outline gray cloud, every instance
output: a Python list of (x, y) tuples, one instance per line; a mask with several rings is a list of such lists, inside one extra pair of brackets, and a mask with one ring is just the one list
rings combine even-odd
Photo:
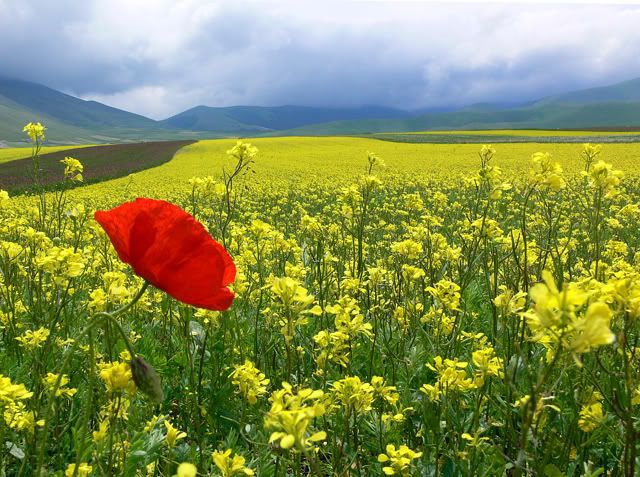
[(468, 104), (481, 101), (522, 101), (577, 88), (595, 86), (640, 76), (640, 6), (631, 5), (555, 5), (440, 3), (414, 1), (269, 1), (245, 0), (210, 2), (191, 0), (55, 0), (0, 0), (0, 74), (43, 83), (64, 91), (157, 118), (165, 117), (198, 104), (217, 106), (240, 104), (273, 105), (289, 104), (326, 105), (380, 104), (411, 109)]

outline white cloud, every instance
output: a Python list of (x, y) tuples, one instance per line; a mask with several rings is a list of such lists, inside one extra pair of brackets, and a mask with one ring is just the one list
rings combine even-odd
[(572, 5), (468, 2), (459, 4), (410, 1), (269, 1), (245, 0), (210, 2), (190, 0), (140, 0), (36, 1), (0, 0), (0, 73), (27, 79), (153, 117), (164, 117), (197, 104), (220, 105), (245, 104), (298, 104), (321, 105), (378, 104), (408, 108), (464, 104), (473, 102), (526, 100), (567, 90), (610, 83), (640, 75), (640, 5)]

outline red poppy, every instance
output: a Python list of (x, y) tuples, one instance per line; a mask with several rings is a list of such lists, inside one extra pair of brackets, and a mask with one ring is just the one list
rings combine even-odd
[(139, 198), (132, 202), (125, 203), (108, 211), (96, 211), (94, 217), (107, 233), (121, 260), (131, 265), (135, 273), (153, 285), (180, 301), (198, 307), (213, 310), (227, 310), (231, 305), (235, 295), (226, 287), (235, 280), (236, 269), (231, 257), (224, 248), (211, 237), (202, 224), (185, 211), (167, 201)]

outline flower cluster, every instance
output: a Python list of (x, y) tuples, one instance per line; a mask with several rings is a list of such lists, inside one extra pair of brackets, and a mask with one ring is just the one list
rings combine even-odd
[(249, 404), (256, 404), (258, 397), (266, 394), (266, 387), (269, 383), (269, 379), (266, 379), (264, 373), (260, 372), (250, 360), (246, 360), (243, 365), (235, 365), (234, 370), (230, 375), (233, 384), (238, 386), (238, 391)]
[(310, 432), (310, 427), (314, 419), (325, 414), (326, 408), (322, 400), (324, 395), (323, 391), (306, 388), (295, 390), (289, 383), (283, 382), (282, 388), (273, 392), (270, 398), (271, 407), (264, 420), (265, 428), (273, 431), (268, 441), (278, 443), (281, 448), (302, 452), (313, 449), (316, 443), (326, 439), (326, 431)]

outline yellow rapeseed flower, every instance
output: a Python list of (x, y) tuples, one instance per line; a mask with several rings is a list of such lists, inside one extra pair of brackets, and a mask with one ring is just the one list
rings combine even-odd
[(196, 477), (197, 473), (197, 467), (193, 464), (185, 462), (179, 465), (177, 471), (176, 477)]
[(65, 477), (72, 477), (75, 475), (78, 477), (86, 477), (92, 473), (93, 467), (86, 462), (84, 463), (80, 463), (76, 471), (76, 464), (69, 464), (65, 472)]
[(385, 475), (391, 475), (410, 476), (412, 469), (412, 461), (422, 457), (422, 452), (416, 452), (412, 450), (407, 446), (403, 444), (398, 449), (392, 444), (388, 444), (386, 447), (386, 453), (378, 455), (378, 462), (385, 464), (382, 469)]
[(237, 454), (232, 456), (232, 449), (228, 449), (224, 451), (214, 451), (212, 454), (212, 458), (222, 477), (233, 477), (239, 475), (254, 476), (254, 470), (244, 465), (246, 461), (244, 457)]
[(172, 426), (172, 424), (166, 419), (164, 422), (167, 432), (165, 439), (167, 444), (169, 448), (173, 448), (177, 441), (187, 437), (186, 433)]
[(40, 122), (35, 123), (30, 122), (24, 126), (23, 131), (27, 133), (32, 142), (36, 142), (45, 139), (44, 132), (47, 128), (43, 126)]

